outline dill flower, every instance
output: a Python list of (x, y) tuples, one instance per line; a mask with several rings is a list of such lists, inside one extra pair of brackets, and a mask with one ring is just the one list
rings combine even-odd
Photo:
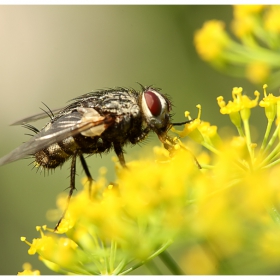
[[(44, 226), (36, 228), (39, 233), (39, 237), (30, 242), (24, 237), (20, 239), (29, 246), (28, 254), (38, 254), (41, 261), (52, 270), (60, 274), (77, 275), (122, 275), (127, 274), (145, 264), (156, 274), (161, 271), (152, 260), (158, 256), (173, 274), (198, 274), (202, 275), (231, 274), (268, 274), (279, 273), (278, 265), (280, 256), (279, 236), (280, 222), (280, 199), (279, 176), (280, 172), (279, 111), (279, 98), (271, 93), (267, 94), (267, 85), (263, 85), (263, 98), (256, 90), (254, 99), (243, 94), (243, 89), (239, 87), (233, 88), (231, 101), (226, 102), (221, 95), (217, 100), (222, 116), (228, 115), (236, 130), (236, 134), (224, 139), (220, 136), (218, 127), (202, 120), (202, 107), (198, 105), (198, 115), (195, 120), (187, 124), (180, 130), (173, 130), (176, 136), (166, 140), (173, 147), (168, 150), (158, 146), (154, 147), (154, 154), (128, 163), (128, 169), (121, 168), (116, 164), (117, 179), (111, 184), (106, 180), (106, 170), (101, 167), (99, 178), (93, 183), (90, 194), (87, 180), (83, 181), (84, 189), (73, 196), (65, 215), (56, 232)], [(267, 127), (261, 143), (255, 143), (250, 131), (250, 116), (258, 110), (264, 110), (264, 115), (267, 119)], [(67, 197), (58, 199), (58, 206), (63, 213)], [(175, 260), (166, 251), (173, 248), (180, 251)], [(190, 118), (189, 112), (185, 112), (185, 117)]]
[(215, 20), (211, 20), (213, 21), (206, 22), (201, 30), (198, 30), (195, 35), (194, 40), (196, 45), (197, 51), (202, 58), (207, 61), (211, 61), (219, 57), (223, 50), (225, 49), (229, 42), (228, 41), (228, 37), (225, 31), (224, 30), (224, 23), (220, 21)]
[(34, 275), (40, 275), (40, 271), (38, 270), (32, 270), (32, 267), (30, 263), (24, 263), (22, 267), (23, 267), (23, 272), (18, 272), (18, 276)]
[[(225, 24), (221, 21), (216, 20), (212, 20), (205, 22), (202, 28), (195, 33), (194, 38), (195, 47), (201, 58), (209, 63), (214, 67), (224, 73), (234, 76), (247, 78), (251, 82), (258, 85), (265, 83), (269, 83), (272, 88), (279, 86), (280, 68), (279, 70), (280, 57), (278, 52), (280, 45), (280, 19), (279, 21), (280, 10), (279, 6), (263, 5), (233, 5), (233, 18), (231, 24), (231, 29), (238, 40), (234, 40), (224, 29)], [(227, 38), (225, 43), (221, 44), (221, 40), (217, 40), (212, 31), (207, 26), (212, 24), (219, 21), (220, 31), (218, 32), (223, 34), (222, 38)], [(210, 47), (206, 44), (202, 45), (201, 33), (206, 38), (212, 38), (207, 41), (211, 41)], [(211, 54), (206, 56), (208, 52)]]

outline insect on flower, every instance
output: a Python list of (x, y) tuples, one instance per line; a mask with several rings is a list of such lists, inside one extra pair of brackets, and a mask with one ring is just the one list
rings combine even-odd
[[(83, 154), (99, 154), (110, 151), (113, 148), (122, 166), (126, 166), (123, 150), (126, 143), (136, 144), (142, 141), (152, 131), (156, 133), (161, 141), (167, 149), (172, 149), (172, 141), (167, 135), (168, 130), (174, 125), (181, 125), (190, 121), (179, 123), (171, 123), (171, 102), (166, 96), (159, 92), (161, 90), (150, 86), (146, 87), (141, 85), (142, 89), (140, 92), (133, 89), (124, 88), (120, 87), (113, 89), (102, 90), (85, 94), (76, 98), (66, 107), (52, 111), (46, 112), (31, 116), (12, 124), (17, 125), (21, 124), (35, 133), (31, 139), (0, 159), (0, 166), (28, 156), (34, 157), (34, 163), (36, 167), (43, 169), (53, 169), (63, 164), (67, 159), (71, 158), (70, 189), (68, 199), (70, 199), (75, 188), (76, 160), (78, 156), (82, 165), (90, 184), (93, 180)], [(50, 117), (49, 122), (40, 130), (29, 124), (28, 123), (48, 116)], [(56, 227), (60, 224), (60, 220)]]

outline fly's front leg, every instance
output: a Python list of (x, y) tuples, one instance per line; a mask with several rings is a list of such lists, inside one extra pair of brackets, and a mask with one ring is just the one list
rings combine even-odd
[(58, 228), (61, 222), (64, 217), (69, 205), (70, 200), (74, 190), (75, 190), (75, 183), (76, 167), (76, 163), (77, 151), (73, 154), (72, 159), (71, 166), (70, 181), (70, 185), (69, 189), (70, 189), (67, 200), (67, 204), (62, 216), (58, 222), (54, 229), (56, 231)]
[(115, 152), (118, 158), (120, 163), (123, 166), (121, 167), (127, 168), (125, 161), (123, 150), (120, 144), (121, 143), (115, 143), (117, 142), (113, 143), (114, 149)]

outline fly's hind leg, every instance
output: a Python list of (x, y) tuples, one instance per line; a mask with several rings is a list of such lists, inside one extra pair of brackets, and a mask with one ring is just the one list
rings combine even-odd
[(70, 184), (69, 189), (70, 189), (67, 200), (67, 204), (62, 216), (58, 222), (57, 223), (54, 229), (56, 231), (58, 228), (61, 222), (64, 217), (69, 205), (70, 200), (73, 193), (76, 188), (75, 187), (75, 183), (76, 167), (76, 163), (77, 151), (73, 154), (72, 158), (70, 176)]
[(80, 160), (83, 168), (87, 177), (89, 184), (89, 196), (91, 196), (92, 186), (92, 182), (94, 181), (91, 175), (87, 164), (85, 159), (83, 155), (82, 154), (78, 157), (80, 157)]

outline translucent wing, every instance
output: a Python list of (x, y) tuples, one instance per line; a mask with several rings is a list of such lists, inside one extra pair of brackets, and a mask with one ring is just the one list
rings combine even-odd
[(33, 155), (37, 152), (55, 143), (57, 143), (65, 139), (70, 136), (74, 136), (80, 133), (86, 136), (92, 137), (100, 135), (105, 131), (107, 127), (113, 123), (113, 118), (108, 115), (106, 116), (102, 116), (95, 110), (91, 108), (77, 108), (77, 111), (66, 114), (58, 118), (55, 122), (51, 122), (43, 129), (35, 135), (28, 141), (23, 144), (5, 156), (0, 159), (0, 166), (20, 159), (30, 155)]
[(43, 112), (41, 113), (36, 114), (25, 118), (17, 121), (11, 124), (12, 125), (21, 125), (27, 123), (33, 122), (38, 120), (41, 119), (45, 119), (43, 118), (54, 116), (58, 114), (63, 108), (59, 108), (57, 109), (51, 110), (47, 107), (48, 108), (50, 113), (47, 113), (49, 112), (43, 110)]

